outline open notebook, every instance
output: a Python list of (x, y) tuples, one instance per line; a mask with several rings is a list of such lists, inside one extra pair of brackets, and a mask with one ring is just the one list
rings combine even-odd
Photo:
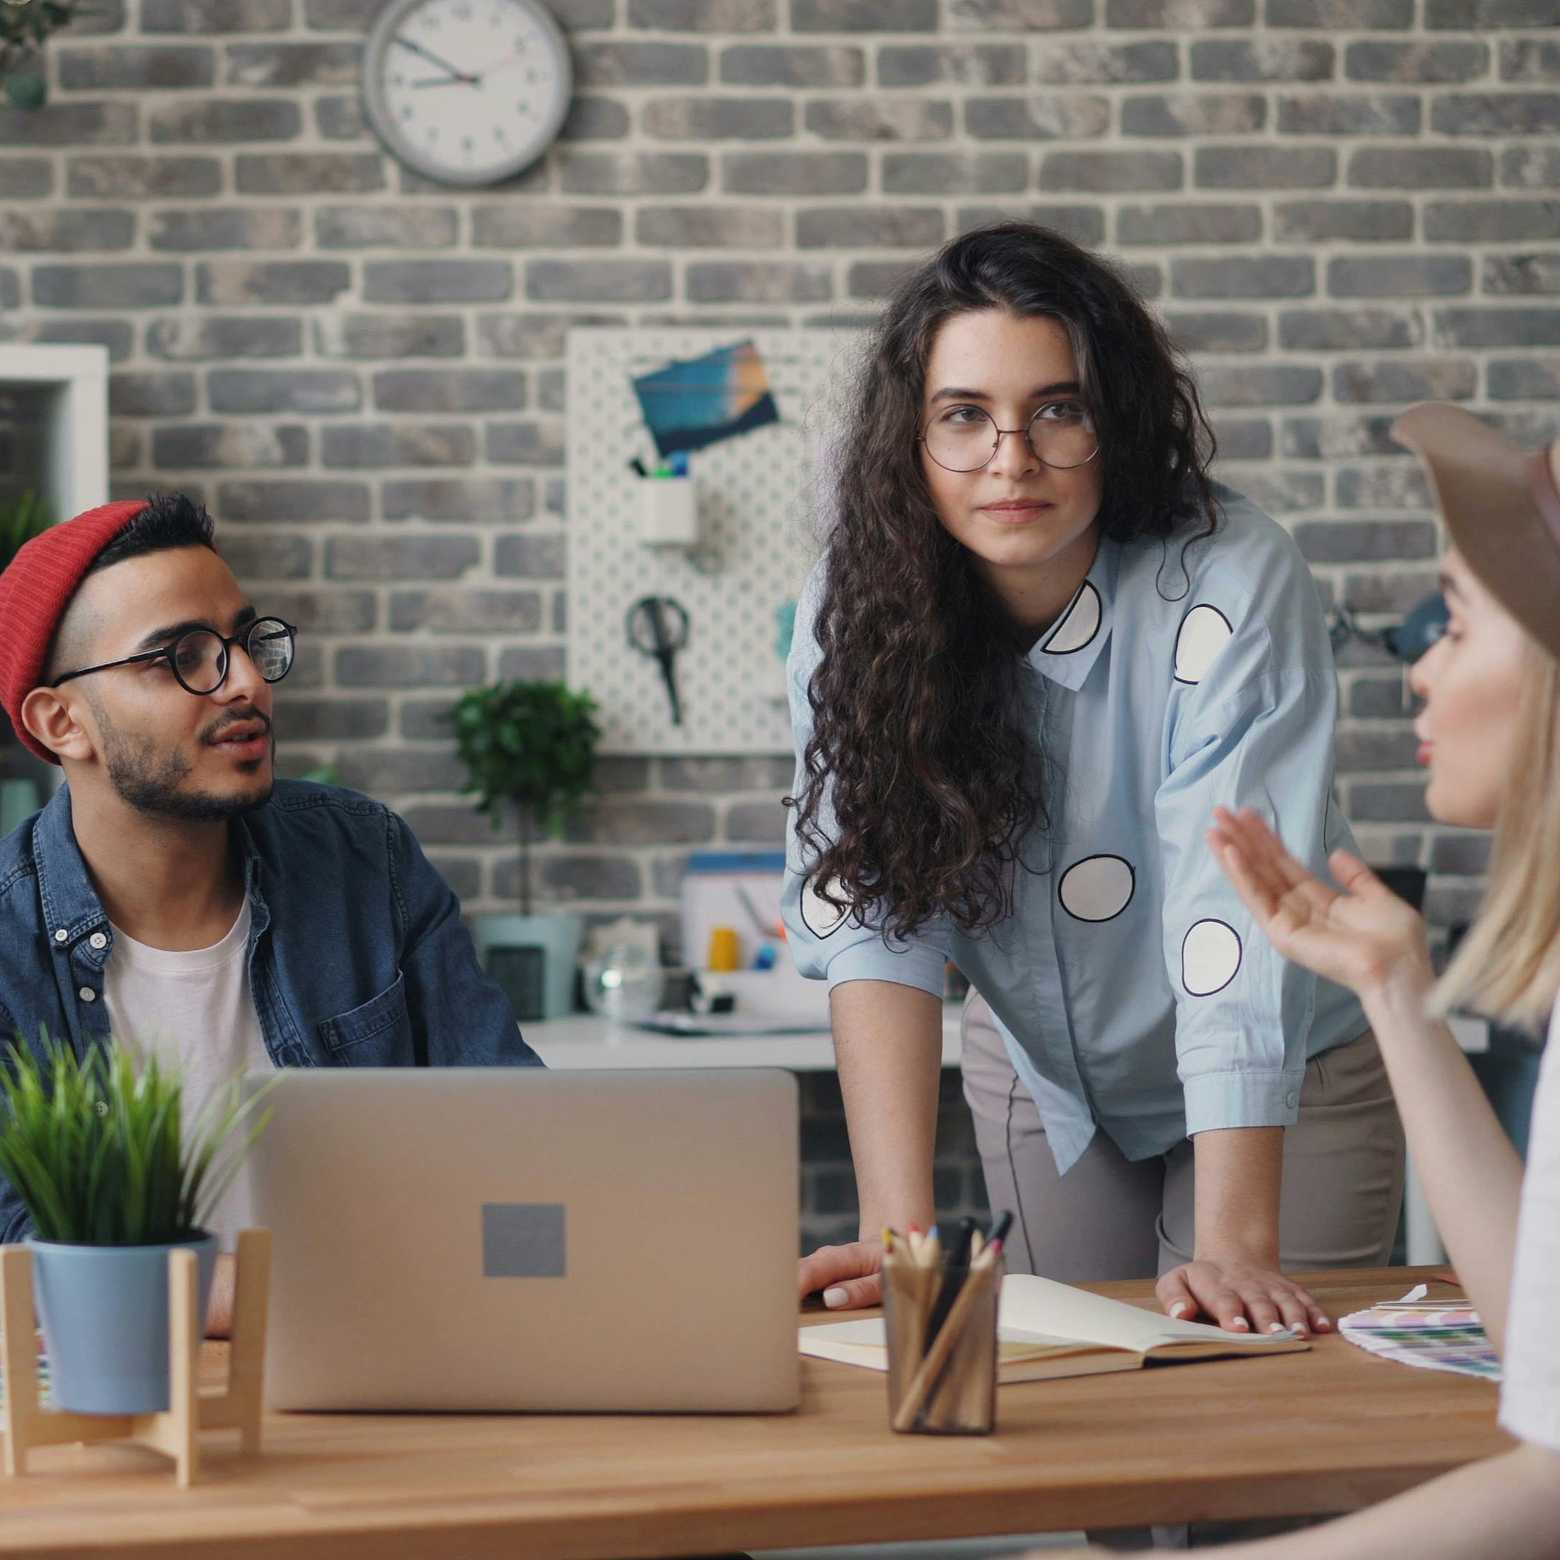
[[(1310, 1344), (1290, 1332), (1248, 1337), (1202, 1323), (1181, 1321), (1037, 1276), (1010, 1274), (1003, 1279), (999, 1305), (999, 1382), (1006, 1383), (1136, 1369), (1147, 1363), (1173, 1363), (1219, 1357), (1268, 1354), (1308, 1349)], [(802, 1354), (885, 1371), (888, 1365), (883, 1322), (876, 1318), (801, 1328), (799, 1341)]]

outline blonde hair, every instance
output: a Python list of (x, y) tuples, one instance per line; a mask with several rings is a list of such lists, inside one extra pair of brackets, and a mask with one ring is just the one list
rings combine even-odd
[(1453, 1008), (1474, 1008), (1513, 1025), (1542, 1032), (1560, 989), (1560, 662), (1531, 640), (1526, 648), (1518, 716), (1520, 731), (1496, 829), (1487, 891), (1476, 920), (1431, 995), (1430, 1011), (1441, 1018)]

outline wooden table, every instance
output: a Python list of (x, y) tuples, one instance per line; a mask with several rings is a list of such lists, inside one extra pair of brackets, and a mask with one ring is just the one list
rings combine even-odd
[[(267, 1419), (265, 1455), (251, 1463), (209, 1436), (201, 1485), (179, 1495), (165, 1464), (145, 1453), (109, 1446), (55, 1448), (36, 1454), (36, 1473), (0, 1484), (0, 1554), (369, 1560), (392, 1556), (463, 1560), (591, 1560), (1338, 1511), (1356, 1508), (1512, 1444), (1494, 1425), (1496, 1389), (1483, 1381), (1400, 1367), (1326, 1336), (1311, 1352), (1003, 1387), (997, 1434), (980, 1439), (897, 1436), (886, 1430), (883, 1377), (834, 1363), (804, 1360), (804, 1403), (797, 1415), (762, 1417), (361, 1416), (277, 1415)], [(1395, 1269), (1318, 1275), (1306, 1280), (1333, 1316), (1399, 1294), (1422, 1273)], [(1149, 1284), (1099, 1285), (1106, 1292), (1150, 1305)]]

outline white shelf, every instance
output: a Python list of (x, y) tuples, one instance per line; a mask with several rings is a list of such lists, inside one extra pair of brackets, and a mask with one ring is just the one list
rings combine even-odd
[(56, 517), (63, 520), (107, 501), (109, 493), (108, 421), (109, 352), (102, 345), (4, 345), (0, 347), (0, 390), (22, 389), (36, 392), (44, 409), (44, 444), (40, 471), (42, 490)]

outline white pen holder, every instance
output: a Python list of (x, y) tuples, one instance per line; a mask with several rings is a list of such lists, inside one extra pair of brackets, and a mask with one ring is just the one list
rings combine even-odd
[(690, 477), (648, 477), (640, 481), (640, 541), (649, 546), (695, 548), (699, 541), (699, 520), (697, 496), (694, 479)]

